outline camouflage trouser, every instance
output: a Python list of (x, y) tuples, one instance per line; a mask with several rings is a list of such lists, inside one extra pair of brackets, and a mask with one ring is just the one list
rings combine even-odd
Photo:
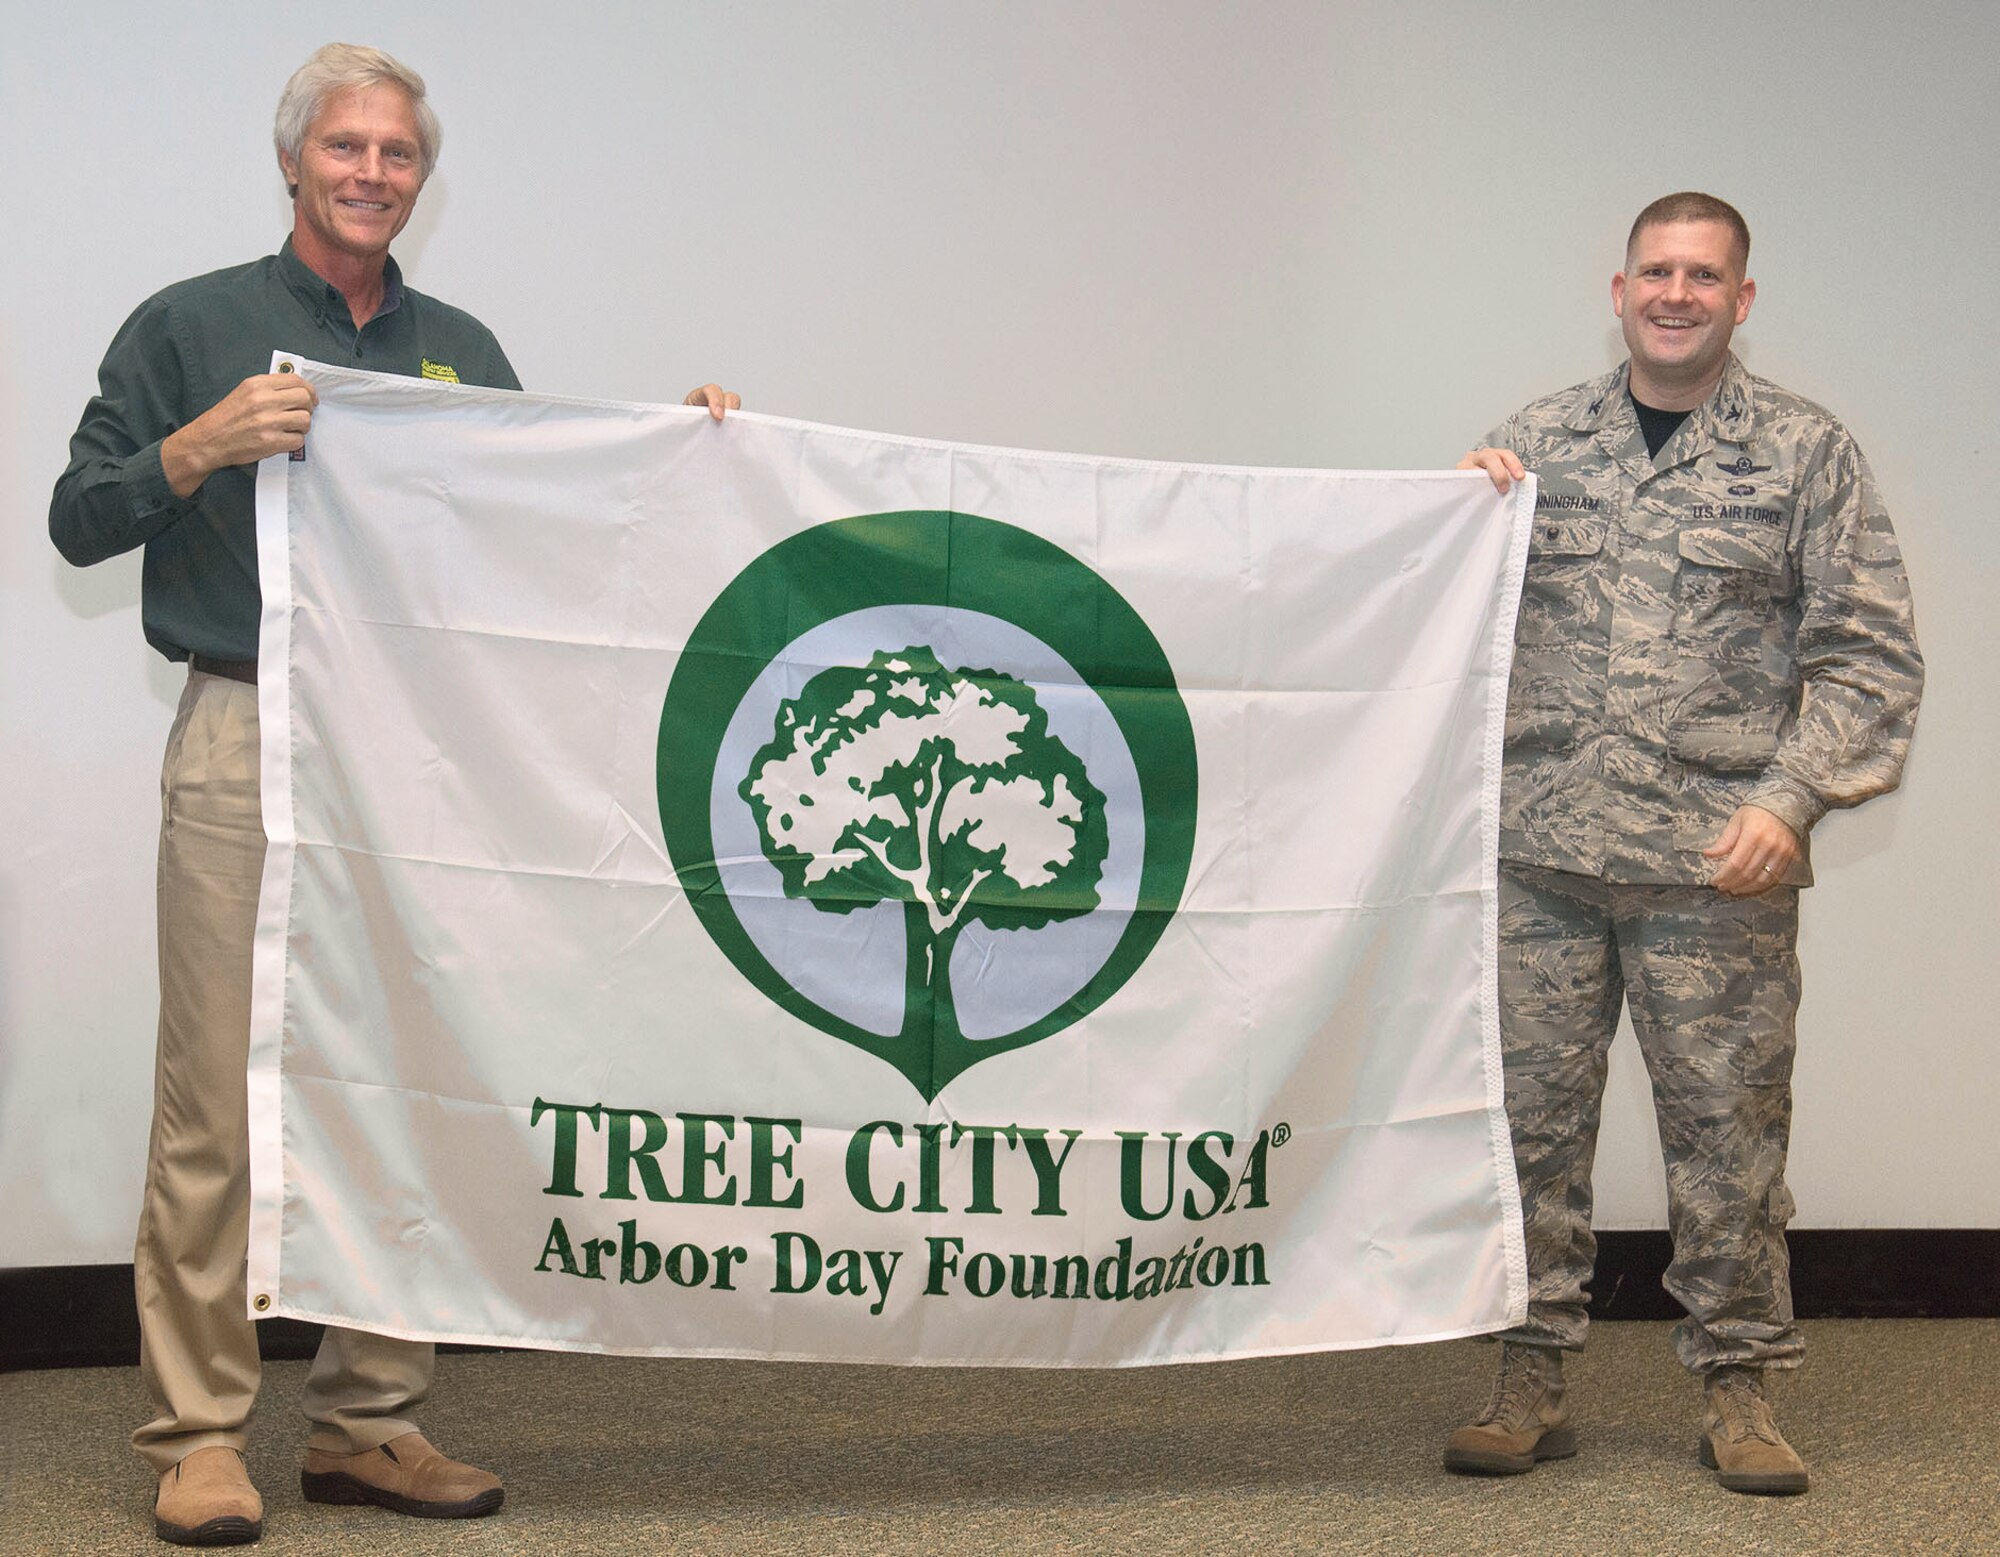
[(1793, 1317), (1784, 1229), (1794, 1205), (1784, 1182), (1799, 983), (1796, 952), (1797, 892), (1781, 886), (1758, 898), (1731, 899), (1705, 887), (1612, 885), (1588, 876), (1503, 864), (1500, 871), (1499, 984), (1506, 1095), (1523, 1203), (1531, 1299), (1526, 1324), (1501, 1338), (1566, 1349), (1582, 1347), (1587, 1324), (1586, 1291), (1594, 1260), (1591, 1176), (1609, 1048), (1625, 1001), (1651, 1078), (1665, 1166), (1674, 1256), (1664, 1284), (1689, 1314), (1673, 1331), (1676, 1354), (1697, 1373), (1727, 1363), (1796, 1367), (1804, 1346)]

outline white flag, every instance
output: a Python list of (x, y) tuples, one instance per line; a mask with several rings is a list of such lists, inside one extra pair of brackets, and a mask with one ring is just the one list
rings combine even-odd
[(1497, 498), (1483, 475), (1223, 469), (961, 447), (781, 420), (436, 385), (297, 362), (320, 396), (304, 458), (267, 460), (258, 477), (265, 863), (251, 1040), (252, 1309), (425, 1338), (644, 1353), (959, 1364), (1126, 1365), (1434, 1339), (1501, 1328), (1525, 1312), (1525, 1266), (1500, 1077), (1493, 956), (1499, 747), (1531, 490)]

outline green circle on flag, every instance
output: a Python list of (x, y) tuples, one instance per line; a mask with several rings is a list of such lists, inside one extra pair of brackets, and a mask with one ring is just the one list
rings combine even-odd
[[(1098, 1007), (1134, 976), (1177, 911), (1193, 852), (1198, 773), (1191, 722), (1164, 651), (1141, 617), (1102, 576), (1054, 544), (1005, 522), (949, 511), (903, 511), (831, 521), (790, 537), (753, 560), (708, 607), (680, 655), (660, 716), (657, 776), (662, 827), (674, 869), (704, 929), (754, 987), (797, 1018), (894, 1064), (928, 1100), (971, 1064), (1056, 1034)], [(904, 931), (898, 987), (875, 992), (899, 1018), (870, 1027), (789, 978), (745, 920), (779, 895), (833, 917), (900, 904)], [(951, 952), (973, 924), (993, 942), (1010, 931), (1005, 1030), (963, 1031)], [(874, 633), (807, 676), (792, 652), (854, 622)], [(991, 621), (974, 665), (945, 663), (946, 622)], [(1042, 1009), (1018, 1008), (1043, 944), (1063, 966)], [(1078, 739), (1077, 702), (1108, 714), (1116, 733)], [(1011, 642), (1036, 645), (1034, 673), (1004, 663)], [(765, 884), (739, 904), (746, 854)], [(1051, 685), (1047, 665), (1059, 664), (1080, 686)], [(1078, 930), (1096, 947), (1078, 976)], [(770, 690), (775, 671), (797, 683), (788, 698)], [(1121, 831), (1119, 807), (1137, 814)]]

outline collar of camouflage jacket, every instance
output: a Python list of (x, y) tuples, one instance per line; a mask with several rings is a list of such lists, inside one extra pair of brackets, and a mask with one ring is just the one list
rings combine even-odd
[[(1754, 426), (1754, 401), (1751, 376), (1732, 351), (1716, 389), (1689, 419), (1699, 424), (1713, 442), (1748, 443)], [(1564, 425), (1578, 433), (1595, 433), (1627, 421), (1636, 429), (1636, 420), (1627, 391), (1628, 362), (1580, 387)]]

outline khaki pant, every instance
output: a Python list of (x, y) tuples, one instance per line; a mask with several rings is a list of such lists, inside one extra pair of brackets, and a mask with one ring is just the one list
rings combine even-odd
[[(160, 1006), (154, 1111), (142, 1213), (135, 1251), (135, 1286), (141, 1330), (141, 1372), (157, 1415), (134, 1434), (134, 1448), (160, 1473), (200, 1447), (242, 1447), (261, 1372), (256, 1330), (246, 1311), (246, 1264), (249, 1194), (246, 1076), (254, 928), (265, 843), (259, 803), (259, 747), (256, 687), (191, 672), (170, 736), (163, 768), (158, 890)], [(301, 1401), (312, 1447), (339, 1453), (363, 1452), (414, 1428), (405, 1415), (427, 1393), (435, 1354), (429, 1345), (328, 1328)]]
[(1502, 863), (1499, 880), (1499, 985), (1505, 1089), (1523, 1205), (1530, 1297), (1526, 1324), (1501, 1338), (1549, 1347), (1581, 1348), (1587, 1325), (1587, 1289), (1594, 1261), (1591, 1173), (1610, 1048), (1622, 1006), (1627, 1006), (1652, 1085), (1665, 1168), (1674, 1256), (1663, 1283), (1689, 1314), (1673, 1331), (1678, 1358), (1696, 1373), (1730, 1364), (1787, 1367), (1799, 1362), (1804, 1342), (1794, 1322), (1784, 1230), (1794, 1207), (1785, 1182), (1798, 985), (1796, 889), (1780, 887), (1755, 898), (1731, 899), (1707, 887), (1615, 885), (1590, 877)]

